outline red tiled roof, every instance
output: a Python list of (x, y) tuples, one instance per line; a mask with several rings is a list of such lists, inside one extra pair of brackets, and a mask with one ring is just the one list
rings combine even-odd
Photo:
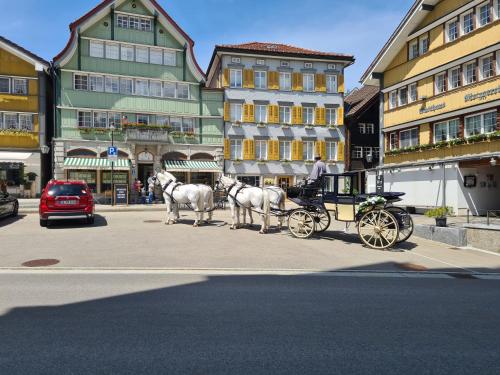
[(0, 36), (0, 41), (4, 43), (26, 55), (27, 55), (33, 59), (44, 65), (49, 65), (49, 62), (40, 57), (28, 50), (15, 43), (4, 37)]
[(267, 54), (277, 54), (307, 55), (318, 57), (322, 56), (327, 57), (332, 57), (352, 60), (355, 58), (351, 55), (338, 53), (317, 51), (279, 43), (257, 42), (251, 42), (249, 43), (231, 45), (216, 45), (216, 50), (221, 49), (237, 50), (255, 52), (263, 52)]
[(378, 86), (365, 85), (359, 89), (357, 89), (345, 97), (344, 101), (348, 109), (345, 115), (347, 117), (353, 116), (357, 114), (361, 110), (373, 99), (379, 94), (380, 90)]

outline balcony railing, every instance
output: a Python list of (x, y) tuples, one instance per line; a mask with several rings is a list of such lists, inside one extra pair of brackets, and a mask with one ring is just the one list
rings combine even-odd
[(165, 129), (147, 129), (128, 128), (126, 131), (126, 140), (129, 141), (157, 142), (170, 142), (169, 132)]

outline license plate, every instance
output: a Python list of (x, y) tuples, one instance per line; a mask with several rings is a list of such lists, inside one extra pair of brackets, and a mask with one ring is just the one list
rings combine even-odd
[(62, 200), (58, 202), (59, 204), (64, 205), (75, 205), (79, 202), (75, 200)]

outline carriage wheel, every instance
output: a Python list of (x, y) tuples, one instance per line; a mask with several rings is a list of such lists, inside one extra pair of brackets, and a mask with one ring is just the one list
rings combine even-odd
[(412, 234), (414, 229), (414, 224), (411, 216), (408, 212), (403, 209), (399, 207), (389, 207), (385, 209), (390, 212), (394, 216), (395, 216), (399, 224), (399, 233), (397, 243), (405, 242)]
[(288, 227), (293, 236), (299, 238), (309, 238), (314, 232), (315, 228), (315, 224), (313, 215), (307, 211), (303, 209), (296, 209), (289, 215), (288, 220)]
[(395, 217), (389, 211), (375, 209), (364, 214), (361, 218), (358, 224), (358, 231), (360, 238), (365, 245), (375, 249), (385, 249), (394, 245), (398, 241), (399, 226)]
[(315, 230), (316, 233), (320, 233), (326, 231), (329, 227), (331, 222), (331, 218), (329, 212), (326, 210), (319, 210), (318, 212), (314, 214)]

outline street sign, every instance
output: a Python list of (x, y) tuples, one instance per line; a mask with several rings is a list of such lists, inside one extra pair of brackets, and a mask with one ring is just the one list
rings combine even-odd
[(108, 149), (107, 156), (109, 160), (116, 161), (118, 158), (118, 148), (114, 146), (110, 146), (112, 147), (108, 147)]

